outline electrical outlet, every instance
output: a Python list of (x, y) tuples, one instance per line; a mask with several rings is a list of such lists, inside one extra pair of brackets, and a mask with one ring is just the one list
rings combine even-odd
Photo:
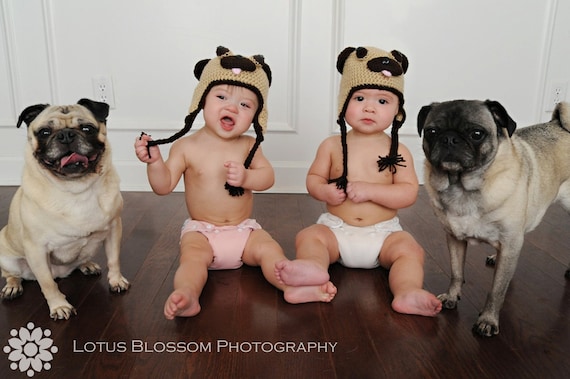
[(103, 102), (108, 104), (110, 108), (115, 109), (115, 100), (112, 80), (110, 76), (97, 76), (92, 78), (94, 97), (95, 101)]
[(552, 112), (557, 104), (561, 102), (566, 100), (567, 82), (555, 83), (550, 87), (550, 91), (546, 100), (545, 109), (546, 112)]

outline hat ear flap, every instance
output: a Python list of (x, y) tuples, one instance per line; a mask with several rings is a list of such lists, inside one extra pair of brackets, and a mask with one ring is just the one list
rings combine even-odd
[(204, 59), (196, 63), (194, 70), (194, 75), (196, 79), (200, 80), (200, 78), (205, 67), (210, 60), (211, 59)]
[(340, 53), (337, 59), (337, 62), (336, 67), (339, 73), (341, 74), (343, 73), (344, 65), (347, 59), (352, 52), (356, 50), (354, 47), (347, 47)]

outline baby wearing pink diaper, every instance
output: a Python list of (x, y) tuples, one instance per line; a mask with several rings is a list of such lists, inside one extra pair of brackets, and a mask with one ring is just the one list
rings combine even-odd
[(189, 232), (198, 232), (204, 235), (208, 240), (213, 252), (213, 259), (211, 263), (208, 267), (209, 270), (236, 269), (243, 265), (242, 257), (246, 243), (250, 235), (251, 231), (261, 229), (261, 226), (254, 219), (247, 219), (238, 225), (222, 226), (218, 226), (202, 221), (187, 219), (183, 224), (180, 237), (182, 242), (183, 236)]
[[(287, 260), (279, 244), (251, 218), (253, 203), (253, 191), (264, 191), (274, 184), (274, 170), (260, 148), (267, 122), (267, 95), (271, 79), (271, 72), (262, 55), (247, 57), (233, 54), (227, 48), (218, 47), (215, 58), (202, 60), (196, 64), (194, 72), (199, 82), (194, 93), (184, 129), (167, 139), (153, 140), (144, 133), (135, 140), (135, 151), (139, 160), (147, 164), (147, 176), (153, 191), (161, 196), (171, 193), (183, 176), (186, 205), (191, 220), (184, 225), (180, 241), (180, 263), (174, 278), (174, 289), (166, 301), (163, 311), (167, 319), (194, 316), (202, 310), (199, 299), (208, 276), (208, 269), (238, 268), (243, 263), (252, 266), (260, 266), (265, 278), (282, 292), (288, 287), (277, 279), (274, 268), (277, 262)], [(202, 110), (205, 126), (187, 137), (179, 138), (189, 131), (195, 118)], [(317, 287), (311, 289), (314, 301), (330, 301), (333, 297)], [(157, 145), (174, 141), (167, 160), (163, 160)], [(256, 138), (243, 134), (253, 125)]]

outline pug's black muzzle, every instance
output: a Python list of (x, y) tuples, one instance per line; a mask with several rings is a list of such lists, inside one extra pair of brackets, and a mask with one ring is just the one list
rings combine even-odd
[(69, 128), (63, 128), (47, 138), (38, 138), (38, 149), (35, 155), (39, 162), (50, 171), (59, 177), (72, 178), (82, 177), (84, 175), (97, 172), (98, 164), (105, 149), (105, 145), (97, 139), (97, 134), (87, 135), (80, 130)]
[(426, 151), (430, 163), (441, 170), (457, 172), (473, 169), (477, 166), (477, 153), (475, 147), (459, 133), (453, 130), (448, 130), (431, 139), (428, 141), (429, 151)]

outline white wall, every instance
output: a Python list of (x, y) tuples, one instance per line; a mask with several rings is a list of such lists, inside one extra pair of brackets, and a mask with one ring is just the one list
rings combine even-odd
[(570, 0), (551, 0), (534, 2), (483, 0), (478, 1), (436, 0), (243, 0), (190, 1), (186, 0), (0, 0), (0, 185), (18, 185), (20, 181), (25, 131), (15, 128), (17, 116), (26, 106), (38, 103), (64, 104), (76, 102), (80, 97), (93, 97), (92, 78), (101, 75), (112, 76), (116, 104), (108, 121), (115, 163), (121, 175), (123, 190), (149, 190), (144, 165), (137, 161), (132, 148), (135, 137), (143, 130), (157, 138), (169, 136), (181, 128), (196, 82), (192, 70), (199, 59), (214, 57), (216, 46), (223, 45), (243, 55), (263, 54), (272, 69), (273, 81), (269, 97), (270, 122), (263, 148), (276, 170), (276, 183), (272, 192), (305, 192), (305, 175), (320, 141), (335, 131), (336, 93), (340, 77), (335, 68), (337, 54), (346, 46), (374, 45), (387, 50), (398, 49), (407, 55), (410, 61), (405, 93), (408, 118), (401, 132), (401, 141), (413, 150), (420, 179), (423, 157), (420, 140), (416, 132), (416, 114), (422, 106), (431, 102), (461, 98), (493, 99), (500, 101), (520, 126), (548, 119), (549, 113), (544, 111), (545, 98), (553, 84), (570, 82), (570, 48), (565, 38), (570, 33)]

